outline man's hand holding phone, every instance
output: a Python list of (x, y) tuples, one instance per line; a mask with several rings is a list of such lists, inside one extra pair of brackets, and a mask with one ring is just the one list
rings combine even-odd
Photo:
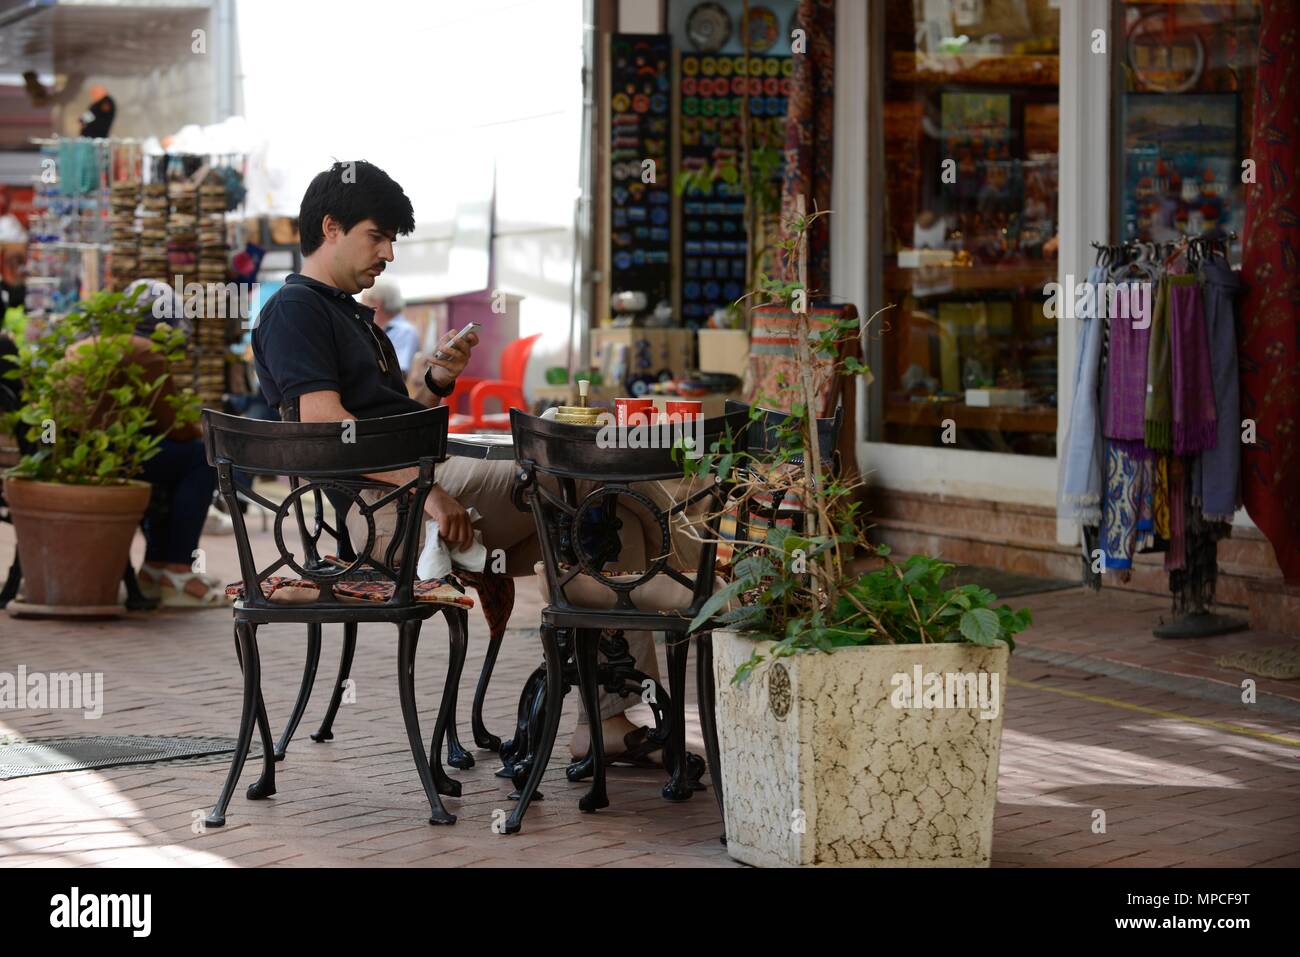
[(464, 369), (469, 360), (472, 348), (479, 342), (476, 332), (479, 323), (471, 322), (462, 329), (444, 336), (435, 353), (429, 360), (431, 377), (438, 386), (444, 389), (451, 385)]

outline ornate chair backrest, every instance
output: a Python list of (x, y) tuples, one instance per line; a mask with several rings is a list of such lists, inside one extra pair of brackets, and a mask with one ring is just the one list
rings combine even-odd
[[(784, 492), (769, 494), (737, 496), (738, 502), (733, 508), (736, 522), (725, 521), (722, 526), (724, 539), (744, 541), (763, 540), (766, 526), (780, 523), (782, 513), (793, 529), (802, 532), (806, 523), (802, 505), (796, 495), (788, 499)], [(775, 456), (785, 440), (781, 433), (782, 426), (794, 417), (790, 414), (769, 409), (758, 409), (759, 415), (752, 414), (751, 407), (743, 402), (728, 400), (725, 405), (726, 414), (744, 414), (749, 422), (747, 441), (748, 453), (752, 458), (762, 460), (767, 452)], [(824, 472), (832, 476), (839, 474), (839, 453), (837, 449), (844, 417), (844, 406), (838, 406), (833, 417), (817, 419), (818, 443)], [(804, 452), (797, 452), (785, 460), (792, 466), (801, 468), (804, 463)], [(724, 559), (729, 559), (733, 551), (724, 548)]]
[[(749, 455), (761, 458), (764, 452), (776, 451), (781, 444), (780, 427), (792, 417), (789, 413), (762, 408), (758, 416), (750, 418), (747, 442)], [(829, 469), (835, 466), (835, 453), (844, 416), (844, 406), (838, 406), (833, 417), (817, 419), (819, 446), (823, 467)], [(728, 399), (725, 404), (725, 414), (742, 413), (749, 417), (751, 408), (747, 403)], [(789, 460), (795, 464), (803, 464), (803, 453), (797, 453)]]
[[(680, 428), (644, 429), (629, 442), (630, 431), (609, 424), (597, 427), (561, 424), (512, 410), (511, 421), (521, 496), (534, 514), (552, 607), (612, 618), (637, 611), (630, 593), (662, 573), (690, 591), (691, 599), (679, 612), (689, 622), (713, 593), (718, 518), (732, 483), (704, 475), (695, 483), (698, 487), (668, 508), (631, 485), (635, 483), (683, 480), (682, 450), (671, 447), (686, 433), (701, 451), (710, 449), (728, 433), (735, 449), (744, 450), (747, 439), (747, 415), (741, 413), (704, 420)], [(652, 557), (640, 576), (613, 578), (602, 571), (618, 551), (616, 510), (619, 504), (635, 504), (652, 517), (660, 532), (660, 541), (646, 543)], [(674, 518), (707, 498), (709, 515), (695, 566), (694, 579), (669, 564), (672, 548), (671, 528)], [(613, 609), (581, 604), (570, 592), (570, 582), (581, 573), (613, 593)], [(595, 484), (591, 491), (580, 496), (578, 482)]]
[[(412, 605), (421, 511), (434, 480), (434, 465), (446, 457), (448, 410), (442, 407), (384, 418), (328, 423), (277, 422), (242, 418), (208, 410), (203, 413), (204, 439), (208, 462), (217, 469), (219, 490), (232, 517), (244, 586), (244, 604), (256, 607), (284, 607), (264, 597), (261, 583), (284, 567), (320, 587), (320, 600), (307, 607), (332, 607), (338, 604), (331, 587), (344, 579), (370, 578), (395, 584), (389, 605)], [(365, 518), (368, 539), (358, 548), (354, 542), (350, 561), (326, 563), (319, 549), (322, 534), (328, 532), (338, 543), (348, 541), (344, 530), (326, 522), (323, 496), (350, 503)], [(237, 504), (240, 496), (274, 512), (274, 537), (279, 557), (261, 570), (256, 567), (246, 524)], [(236, 488), (233, 478), (235, 468), (254, 475), (290, 476), (291, 493), (278, 505), (255, 493)], [(398, 529), (384, 555), (373, 554), (376, 538), (375, 512), (395, 502), (399, 515)], [(366, 475), (414, 467), (419, 475), (398, 487), (370, 479)], [(302, 562), (286, 543), (283, 522), (293, 512), (304, 557)], [(386, 492), (376, 501), (366, 501), (360, 494), (365, 488)], [(314, 511), (310, 531), (302, 503), (309, 495)]]

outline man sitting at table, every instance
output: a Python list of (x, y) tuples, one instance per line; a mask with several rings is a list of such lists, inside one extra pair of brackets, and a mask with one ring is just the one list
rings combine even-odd
[[(267, 401), (288, 421), (337, 422), (405, 414), (425, 408), (408, 394), (396, 352), (386, 333), (374, 323), (374, 311), (352, 298), (373, 285), (393, 258), (396, 238), (414, 231), (413, 207), (401, 187), (382, 170), (366, 161), (336, 163), (313, 179), (302, 200), (299, 222), (302, 267), (262, 306), (252, 338), (256, 370)], [(436, 482), (424, 504), (428, 516), (437, 521), (440, 535), (452, 549), (472, 544), (474, 531), (467, 510), (475, 507), (481, 517), (477, 526), (489, 554), (504, 553), (505, 575), (531, 577), (541, 553), (532, 516), (515, 508), (511, 499), (515, 468), (513, 461), (450, 457), (436, 468)], [(613, 757), (630, 750), (645, 735), (622, 714), (640, 698), (601, 694), (601, 718), (606, 751)], [(452, 345), (441, 343), (445, 359), (430, 358), (425, 385), (441, 399), (450, 395), (479, 338), (472, 333)], [(657, 658), (652, 637), (646, 633), (626, 635), (639, 670), (658, 678)], [(377, 533), (374, 552), (379, 555), (392, 533), (396, 512), (391, 506), (376, 515)], [(629, 569), (645, 567), (644, 541), (625, 540), (619, 564)], [(585, 755), (590, 747), (584, 715), (569, 744), (574, 757)], [(369, 476), (397, 485), (412, 480), (419, 470), (412, 468)]]

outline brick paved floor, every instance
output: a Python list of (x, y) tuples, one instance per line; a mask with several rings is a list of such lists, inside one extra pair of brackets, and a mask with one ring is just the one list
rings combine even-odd
[[(430, 827), (397, 707), (394, 629), (363, 627), (354, 672), (358, 699), (341, 710), (333, 743), (315, 745), (307, 736), (321, 719), (341, 640), (340, 628), (327, 628), (317, 690), (286, 761), (277, 766), (278, 795), (265, 802), (248, 802), (241, 791), (256, 775), (251, 761), (223, 828), (193, 833), (194, 818), (209, 809), (225, 776), (226, 763), (162, 764), (0, 781), (0, 864), (13, 866), (58, 864), (568, 866), (735, 866), (718, 842), (720, 819), (710, 791), (674, 806), (658, 796), (663, 773), (619, 768), (610, 774), (611, 808), (589, 817), (575, 808), (583, 787), (563, 780), (563, 740), (521, 834), (508, 837), (492, 833), (493, 812), (511, 807), (491, 754), (479, 752), (475, 769), (451, 772), (465, 785), (462, 799), (444, 799), (460, 821), (453, 827)], [(993, 861), (1000, 866), (1300, 865), (1300, 722), (1285, 715), (1013, 655), (1002, 749)], [(89, 722), (78, 712), (0, 712), (0, 734), (27, 737), (94, 733), (234, 736), (241, 690), (227, 611), (161, 613), (106, 622), (15, 621), (0, 615), (0, 671), (103, 671), (106, 703), (103, 718)], [(1119, 660), (1235, 685), (1241, 676), (1211, 670), (1218, 651), (1209, 642), (1184, 647), (1150, 638), (1149, 627), (1168, 604), (1159, 598), (1108, 592), (1104, 599), (1072, 590), (1017, 599), (1035, 609), (1036, 625), (1022, 640), (1026, 649), (1056, 649)], [(304, 645), (299, 629), (263, 628), (260, 633), (267, 702), (277, 734), (297, 689)], [(521, 627), (507, 638), (488, 700), (488, 727), (508, 733), (519, 686), (541, 656), (535, 640)], [(431, 730), (445, 663), (444, 629), (434, 621), (425, 626), (417, 672), (426, 733)], [(468, 744), (468, 703), (486, 642), (481, 616), (475, 611), (461, 698), (461, 736)], [(207, 537), (210, 569), (235, 578), (229, 538)], [(538, 600), (524, 587), (513, 624), (535, 622)], [(1215, 640), (1226, 648), (1285, 640), (1249, 633)], [(0, 568), (7, 567), (13, 546), (8, 527), (0, 525)], [(1293, 682), (1261, 682), (1260, 690), (1294, 698)], [(570, 695), (563, 729), (571, 728), (575, 706)], [(1105, 833), (1093, 833), (1099, 810), (1104, 813)], [(701, 751), (697, 725), (691, 724), (693, 750)]]

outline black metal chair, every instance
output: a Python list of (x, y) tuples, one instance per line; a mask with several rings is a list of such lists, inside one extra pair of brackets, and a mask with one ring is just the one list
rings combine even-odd
[[(247, 792), (250, 800), (275, 794), (275, 761), (281, 760), (306, 707), (319, 656), (321, 628), (326, 623), (342, 623), (345, 631), (345, 659), (326, 720), (327, 727), (337, 712), (360, 622), (386, 622), (398, 625), (398, 691), (409, 743), (431, 810), (430, 823), (455, 823), (442, 804), (439, 794), (460, 795), (460, 786), (442, 769), (441, 750), (467, 644), (467, 607), (439, 584), (415, 580), (423, 506), (434, 480), (434, 465), (445, 457), (448, 411), (444, 408), (352, 423), (306, 423), (251, 420), (205, 410), (204, 437), (209, 461), (218, 471), (218, 489), (230, 510), (243, 579), (234, 611), (236, 648), (244, 676), (244, 696), (238, 740), (229, 775), (206, 824), (219, 827), (250, 750), (254, 720), (260, 733), (263, 751), (263, 773)], [(256, 635), (260, 624), (295, 623), (307, 625), (309, 647), (304, 678), (280, 743), (273, 746), (260, 684), (260, 663)], [(421, 623), (441, 610), (450, 631), (451, 661), (428, 756), (424, 751), (415, 699), (414, 664)], [(326, 494), (350, 502), (367, 521), (367, 541), (347, 557), (322, 555), (320, 547), (324, 532), (346, 544), (346, 534), (326, 522), (323, 501)], [(273, 529), (278, 558), (258, 569), (237, 499), (242, 495), (275, 513)], [(257, 475), (290, 475), (291, 493), (279, 504), (235, 487), (235, 468)], [(383, 555), (375, 555), (375, 512), (391, 503), (398, 507), (398, 530)], [(364, 476), (409, 467), (419, 468), (418, 476), (397, 488)], [(286, 545), (284, 522), (293, 513), (303, 559)], [(368, 488), (387, 493), (368, 504), (359, 493)], [(303, 505), (309, 495), (314, 511), (310, 531)], [(278, 591), (297, 593), (293, 604), (274, 599)], [(290, 580), (274, 576), (285, 567), (300, 577)]]
[[(518, 791), (518, 804), (504, 825), (506, 834), (517, 832), (549, 762), (560, 719), (563, 698), (576, 679), (590, 723), (592, 788), (579, 800), (579, 809), (589, 813), (607, 806), (605, 754), (599, 717), (598, 687), (609, 693), (641, 693), (645, 676), (631, 667), (631, 656), (614, 641), (605, 665), (597, 662), (602, 638), (626, 630), (667, 632), (668, 686), (665, 702), (656, 688), (656, 709), (665, 715), (664, 750), (669, 779), (662, 793), (669, 800), (687, 800), (696, 788), (685, 746), (685, 671), (689, 646), (689, 624), (715, 590), (715, 527), (731, 483), (705, 480), (698, 489), (666, 509), (631, 484), (683, 479), (683, 468), (670, 448), (600, 448), (595, 428), (559, 424), (513, 410), (511, 419), (521, 498), (534, 515), (542, 550), (547, 604), (542, 613), (541, 635), (546, 664), (529, 678), (520, 702), (520, 731), (525, 740), (511, 742), (514, 762), (510, 770)], [(612, 577), (601, 570), (618, 554), (618, 504), (633, 503), (652, 516), (661, 536), (657, 551), (641, 574)], [(710, 499), (710, 533), (700, 545), (694, 578), (668, 564), (672, 549), (670, 521), (705, 498)], [(715, 789), (718, 785), (718, 749), (713, 712), (711, 638), (707, 633), (697, 636), (697, 680), (707, 755)], [(737, 449), (744, 449), (748, 415), (739, 413), (705, 421), (703, 432), (706, 449), (728, 432)], [(661, 575), (677, 584), (680, 600), (669, 606), (638, 607), (634, 593)], [(595, 483), (591, 491), (580, 497), (577, 482)], [(582, 584), (585, 598), (572, 594)]]
[[(782, 425), (794, 417), (789, 413), (760, 407), (761, 416), (751, 419), (747, 439), (748, 452), (755, 457), (761, 457), (762, 453), (777, 450), (781, 441), (779, 431)], [(837, 406), (834, 417), (817, 419), (819, 445), (823, 467), (838, 469), (836, 447), (844, 417), (844, 406)], [(739, 413), (750, 414), (750, 404), (728, 399), (725, 403), (725, 413), (729, 415)], [(803, 464), (803, 453), (795, 453), (789, 461), (793, 464)]]
[[(743, 414), (750, 418), (746, 441), (749, 455), (758, 460), (774, 456), (781, 448), (784, 441), (782, 429), (793, 417), (790, 413), (759, 407), (759, 415), (752, 415), (750, 404), (727, 399), (725, 406), (725, 414)], [(833, 417), (817, 419), (818, 441), (824, 473), (834, 476), (841, 472), (837, 446), (844, 417), (844, 407), (839, 405)], [(768, 524), (775, 524), (781, 511), (786, 492), (776, 491), (769, 502), (757, 502), (751, 498), (745, 499), (739, 513), (736, 539), (743, 542), (752, 519), (758, 517)], [(792, 466), (803, 466), (804, 452), (793, 452), (786, 461)], [(803, 511), (796, 510), (794, 521), (796, 531), (802, 531)]]

